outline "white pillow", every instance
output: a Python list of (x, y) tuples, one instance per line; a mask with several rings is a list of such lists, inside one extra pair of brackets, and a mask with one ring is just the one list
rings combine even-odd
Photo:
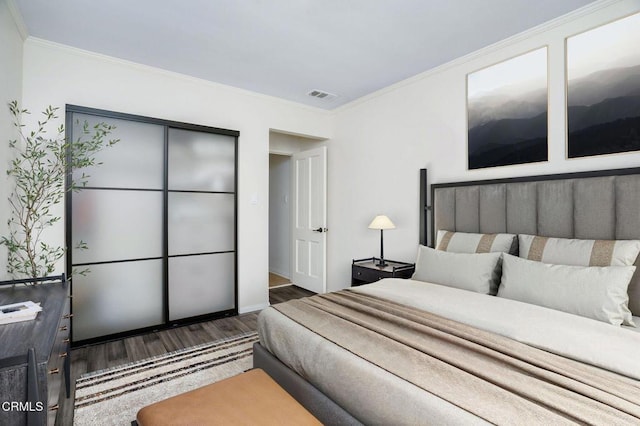
[(437, 237), (436, 249), (444, 251), (460, 253), (475, 253), (504, 252), (512, 254), (516, 254), (518, 246), (515, 234), (508, 234), (504, 233), (498, 234), (483, 234), (475, 233), (455, 232), (443, 230), (438, 230)]
[(553, 238), (522, 234), (518, 236), (519, 242), (519, 256), (531, 260), (535, 260), (553, 264), (584, 266), (628, 266), (633, 265), (640, 251), (640, 240), (598, 240)]
[(627, 288), (635, 270), (635, 266), (618, 266), (600, 267), (557, 265), (528, 260), (505, 254), (502, 263), (502, 277), (497, 296), (546, 307), (618, 325), (634, 325), (631, 313), (628, 308), (628, 299)]
[(415, 270), (412, 279), (463, 289), (485, 294), (496, 294), (500, 273), (500, 262), (502, 253), (491, 253), (473, 254), (453, 253), (437, 250), (424, 246), (419, 246)]

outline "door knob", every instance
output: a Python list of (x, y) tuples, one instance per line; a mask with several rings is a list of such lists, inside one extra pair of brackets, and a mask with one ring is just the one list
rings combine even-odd
[(320, 227), (316, 229), (313, 229), (314, 233), (315, 232), (323, 233), (328, 231), (328, 229), (326, 228)]

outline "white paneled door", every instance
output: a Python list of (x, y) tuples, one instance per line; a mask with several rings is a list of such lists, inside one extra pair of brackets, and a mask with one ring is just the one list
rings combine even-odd
[(326, 146), (293, 154), (292, 217), (293, 222), (292, 243), (292, 283), (298, 286), (317, 293), (326, 293), (326, 243), (327, 225), (326, 221), (327, 175), (327, 151)]

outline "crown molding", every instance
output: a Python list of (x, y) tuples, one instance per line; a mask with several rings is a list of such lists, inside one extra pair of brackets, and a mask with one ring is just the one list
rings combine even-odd
[(196, 84), (204, 85), (239, 94), (278, 103), (324, 115), (332, 115), (332, 111), (323, 109), (252, 91), (188, 75), (119, 58), (78, 48), (44, 39), (32, 36), (28, 36), (24, 43), (36, 45), (49, 49), (54, 49), (61, 50), (73, 55), (86, 58), (90, 58), (119, 65), (130, 68)]
[(556, 18), (541, 24), (530, 29), (507, 38), (446, 63), (403, 80), (357, 99), (332, 110), (337, 114), (399, 89), (419, 82), (429, 77), (446, 71), (450, 69), (472, 61), (478, 58), (501, 50), (527, 40), (528, 39), (579, 19), (624, 1), (625, 0), (599, 0)]
[(6, 0), (7, 5), (10, 13), (21, 37), (24, 42), (29, 36), (28, 30), (21, 13), (17, 5), (14, 0)]

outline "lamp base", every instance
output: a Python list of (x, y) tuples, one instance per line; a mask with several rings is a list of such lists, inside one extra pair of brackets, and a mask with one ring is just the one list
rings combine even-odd
[(376, 263), (375, 262), (375, 266), (380, 267), (378, 268), (383, 268), (387, 266), (388, 264), (383, 260), (385, 259), (380, 259), (380, 261)]

